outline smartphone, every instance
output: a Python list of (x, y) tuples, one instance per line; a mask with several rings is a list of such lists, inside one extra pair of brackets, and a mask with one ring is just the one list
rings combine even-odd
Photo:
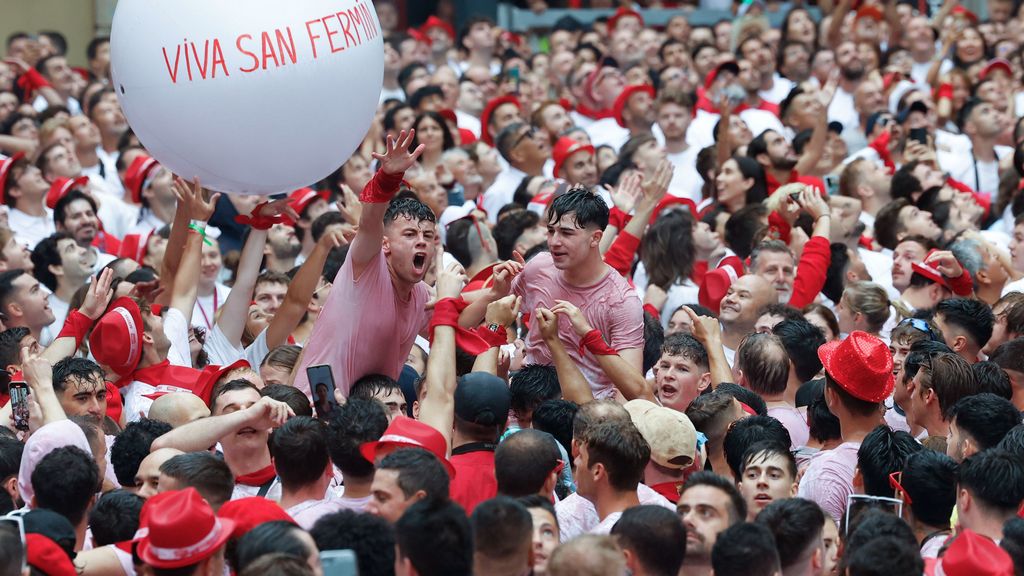
[(15, 428), (26, 432), (29, 428), (29, 414), (28, 399), (29, 389), (26, 382), (22, 381), (12, 381), (9, 388), (12, 406)]
[(519, 96), (520, 92), (520, 71), (518, 67), (512, 67), (509, 71), (509, 77), (514, 85), (514, 94)]
[(358, 576), (357, 560), (353, 550), (327, 550), (320, 552), (320, 559), (324, 576)]
[(337, 402), (334, 395), (335, 389), (335, 383), (330, 365), (325, 364), (307, 367), (307, 375), (311, 389), (313, 393), (314, 408), (318, 418), (323, 420), (328, 418), (337, 406)]
[(909, 139), (922, 143), (927, 145), (928, 141), (928, 134), (926, 128), (914, 128), (909, 131)]
[(826, 188), (826, 191), (829, 196), (833, 196), (838, 195), (839, 191), (839, 176), (834, 174), (826, 174), (823, 178), (824, 183)]

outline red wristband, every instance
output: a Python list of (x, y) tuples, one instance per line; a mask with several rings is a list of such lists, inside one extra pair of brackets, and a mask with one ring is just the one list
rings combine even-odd
[(944, 83), (939, 86), (937, 90), (936, 96), (936, 100), (947, 99), (953, 99), (953, 85), (950, 83)]
[(251, 215), (237, 215), (234, 220), (240, 224), (247, 225), (258, 230), (269, 230), (273, 225), (286, 222), (287, 218), (283, 215), (268, 216), (264, 216), (259, 213), (262, 208), (270, 202), (265, 201), (258, 204), (252, 211)]
[(41, 88), (49, 86), (51, 85), (35, 68), (29, 68), (17, 81), (18, 86), (24, 90), (26, 97)]
[(75, 350), (79, 348), (86, 335), (93, 325), (93, 321), (78, 310), (74, 309), (69, 312), (63, 327), (57, 338), (72, 337), (76, 340)]
[(485, 342), (489, 345), (489, 348), (499, 347), (508, 344), (507, 332), (503, 326), (498, 332), (493, 331), (487, 327), (481, 326), (476, 329), (475, 333)]
[(580, 348), (581, 356), (585, 349), (595, 355), (616, 355), (619, 353), (605, 342), (601, 333), (598, 329), (594, 329), (589, 332), (581, 339)]
[(367, 184), (361, 192), (359, 198), (361, 202), (368, 203), (385, 203), (390, 202), (399, 188), (405, 174), (390, 174), (385, 172), (381, 168)]
[(648, 303), (643, 305), (643, 310), (651, 314), (655, 320), (660, 320), (660, 311), (653, 305)]

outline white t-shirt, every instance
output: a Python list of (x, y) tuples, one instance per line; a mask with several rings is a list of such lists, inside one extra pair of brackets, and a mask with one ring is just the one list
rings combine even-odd
[(55, 293), (51, 293), (47, 299), (54, 316), (54, 321), (51, 326), (55, 327), (58, 333), (62, 328), (69, 312), (70, 304), (57, 297)]
[(18, 242), (26, 244), (31, 251), (38, 242), (56, 232), (52, 209), (44, 208), (44, 216), (32, 216), (15, 208), (9, 209), (8, 221), (9, 227), (13, 231)]
[[(682, 281), (678, 281), (670, 287), (667, 293), (667, 298), (660, 312), (662, 327), (667, 329), (669, 320), (676, 309), (683, 305), (698, 303), (699, 288), (691, 279), (687, 278)], [(637, 266), (634, 275), (634, 285), (641, 300), (643, 300), (649, 281), (644, 264), (640, 262)]]
[(240, 359), (246, 359), (252, 367), (258, 368), (269, 351), (266, 339), (266, 330), (262, 331), (245, 350), (231, 344), (221, 330), (216, 324), (213, 329), (207, 332), (204, 348), (208, 355), (210, 363), (214, 365), (226, 366)]
[(498, 213), (501, 208), (513, 201), (516, 190), (527, 174), (518, 168), (510, 166), (498, 174), (495, 180), (483, 195), (482, 201), (478, 199), (479, 204), (487, 213), (488, 219), (492, 224), (496, 224)]
[(937, 159), (942, 170), (948, 173), (950, 177), (967, 185), (980, 192), (990, 194), (993, 200), (997, 199), (999, 184), (999, 160), (1013, 153), (1013, 149), (1009, 147), (996, 145), (994, 150), (998, 160), (985, 162), (977, 160), (972, 151), (968, 150), (966, 154), (958, 150), (947, 152), (941, 150), (937, 151)]
[(605, 145), (611, 146), (618, 152), (619, 148), (629, 139), (629, 130), (619, 125), (614, 118), (604, 118), (594, 122), (585, 128), (595, 148)]
[(767, 90), (759, 90), (758, 95), (764, 100), (774, 104), (778, 104), (786, 98), (794, 86), (794, 83), (788, 79), (783, 77), (776, 71), (773, 75), (773, 85), (771, 89)]
[(194, 308), (191, 319), (191, 325), (206, 328), (209, 332), (215, 324), (217, 313), (226, 301), (231, 289), (217, 281), (213, 294), (206, 296), (198, 296)]
[(696, 168), (696, 160), (700, 149), (691, 146), (682, 152), (674, 154), (667, 154), (667, 158), (673, 165), (675, 169), (669, 187), (669, 194), (677, 197), (691, 199), (695, 204), (702, 200), (702, 189), (704, 182)]

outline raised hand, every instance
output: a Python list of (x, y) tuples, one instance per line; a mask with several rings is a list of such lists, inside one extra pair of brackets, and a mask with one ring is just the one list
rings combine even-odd
[(568, 317), (575, 332), (580, 336), (584, 336), (593, 329), (579, 308), (570, 302), (562, 300), (556, 300), (556, 305), (550, 309), (552, 313), (559, 314), (563, 314)]
[(269, 397), (264, 397), (251, 406), (245, 409), (246, 423), (244, 427), (251, 427), (260, 430), (264, 430), (279, 427), (285, 423), (291, 417), (295, 415), (292, 409), (285, 403), (273, 399)]
[(362, 205), (358, 197), (348, 185), (341, 185), (343, 202), (338, 203), (339, 211), (347, 222), (352, 225), (358, 225), (362, 211)]
[(798, 196), (797, 201), (801, 208), (808, 212), (815, 221), (820, 217), (830, 215), (830, 208), (828, 202), (822, 198), (823, 197), (809, 187), (805, 187)]
[(934, 267), (947, 278), (959, 278), (963, 273), (963, 269), (951, 251), (947, 250), (933, 252), (926, 260), (926, 263)]
[(717, 318), (697, 315), (691, 308), (684, 306), (683, 309), (691, 320), (693, 337), (707, 348), (709, 345), (719, 343), (721, 339), (721, 326)]
[(87, 291), (85, 299), (79, 310), (82, 314), (94, 321), (98, 319), (104, 312), (113, 295), (111, 287), (113, 279), (113, 270), (109, 268), (104, 268), (100, 275), (91, 282)]
[(414, 151), (410, 152), (409, 148), (415, 135), (415, 129), (407, 131), (402, 130), (396, 139), (388, 136), (386, 144), (386, 150), (384, 154), (375, 152), (371, 155), (379, 162), (382, 170), (386, 173), (394, 175), (403, 174), (415, 163), (425, 148), (421, 143)]
[(538, 326), (543, 340), (550, 345), (550, 343), (559, 339), (558, 326), (558, 319), (555, 313), (548, 309), (540, 307), (535, 310), (534, 315), (537, 319)]
[(491, 289), (493, 295), (497, 298), (501, 298), (509, 294), (511, 290), (512, 281), (523, 269), (525, 265), (525, 261), (522, 256), (518, 251), (513, 251), (513, 260), (508, 260), (499, 264), (493, 268), (492, 276), (493, 282)]
[(663, 159), (657, 165), (654, 175), (643, 183), (643, 196), (641, 202), (647, 207), (652, 207), (660, 203), (667, 193), (674, 171), (674, 167), (670, 161)]
[(623, 179), (617, 187), (606, 186), (605, 188), (609, 193), (615, 206), (625, 214), (629, 214), (643, 195), (643, 186), (642, 188), (643, 176), (638, 171)]
[(489, 324), (497, 324), (504, 327), (508, 327), (515, 323), (519, 313), (522, 303), (521, 296), (509, 295), (488, 304), (485, 315), (485, 322)]
[(208, 197), (208, 192), (202, 188), (198, 176), (194, 179), (191, 187), (181, 177), (176, 177), (173, 186), (174, 192), (178, 201), (186, 210), (191, 220), (200, 220), (206, 223), (212, 216), (221, 193), (215, 193)]
[(283, 198), (263, 204), (258, 204), (254, 210), (254, 216), (265, 218), (272, 218), (283, 215), (288, 217), (295, 221), (299, 221), (299, 216), (291, 206), (289, 198)]

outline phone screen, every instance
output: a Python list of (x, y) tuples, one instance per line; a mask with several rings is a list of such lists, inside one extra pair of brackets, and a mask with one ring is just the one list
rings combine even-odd
[(15, 427), (19, 430), (29, 430), (29, 410), (27, 400), (29, 390), (27, 384), (22, 381), (17, 381), (10, 384), (10, 394), (12, 405), (12, 411), (14, 418)]
[(838, 195), (839, 191), (839, 177), (833, 174), (826, 174), (823, 179), (827, 192), (829, 196), (833, 196)]
[(320, 552), (320, 559), (324, 576), (358, 576), (357, 561), (353, 550), (328, 550)]
[(335, 383), (330, 365), (315, 365), (307, 368), (307, 375), (313, 395), (314, 407), (319, 419), (327, 419), (338, 405), (334, 395), (335, 387)]
[(914, 128), (909, 131), (909, 139), (919, 142), (923, 144), (927, 144), (928, 138), (927, 129), (923, 128)]

